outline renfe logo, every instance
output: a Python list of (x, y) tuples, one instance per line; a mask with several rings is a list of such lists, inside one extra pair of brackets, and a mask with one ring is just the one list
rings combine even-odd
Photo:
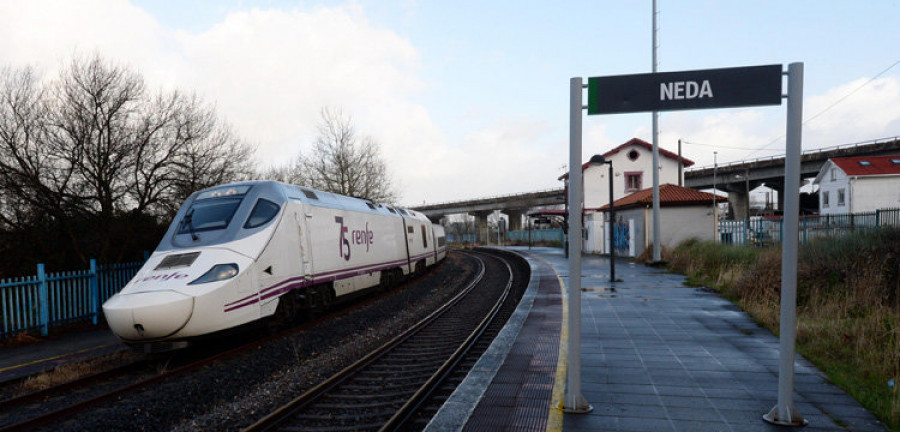
[(713, 93), (708, 80), (703, 80), (700, 85), (695, 81), (680, 81), (664, 83), (660, 83), (660, 101), (669, 100), (700, 99), (705, 97), (714, 98)]
[[(371, 243), (373, 245), (374, 235), (370, 229), (367, 221), (364, 230), (350, 230), (344, 223), (343, 217), (335, 216), (335, 223), (339, 224), (340, 229), (339, 233), (339, 256), (343, 257), (348, 262), (351, 255), (351, 244), (356, 245), (365, 245), (367, 254), (369, 252)], [(349, 232), (349, 240), (347, 237)]]
[(141, 278), (141, 282), (145, 282), (153, 280), (167, 281), (173, 279), (181, 279), (189, 277), (188, 275), (178, 272), (174, 273), (170, 273), (168, 274), (149, 276), (142, 279)]

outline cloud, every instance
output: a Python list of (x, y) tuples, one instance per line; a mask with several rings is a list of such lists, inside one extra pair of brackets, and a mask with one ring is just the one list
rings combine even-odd
[[(418, 56), (411, 44), (394, 33), (371, 24), (357, 5), (330, 8), (318, 8), (312, 11), (254, 10), (233, 13), (207, 31), (197, 34), (181, 33), (179, 37), (186, 61), (191, 65), (190, 85), (217, 101), (218, 106), (243, 133), (259, 142), (263, 159), (269, 162), (278, 161), (286, 153), (295, 154), (312, 135), (322, 107), (339, 107), (351, 117), (359, 130), (383, 143), (386, 157), (399, 157), (394, 144), (399, 139), (409, 142), (409, 129), (428, 126), (429, 121), (420, 108), (407, 100), (423, 86), (417, 75)], [(417, 123), (408, 122), (414, 116)]]
[(463, 137), (461, 146), (442, 148), (439, 162), (420, 179), (429, 186), (423, 197), (429, 202), (436, 202), (517, 193), (552, 188), (562, 186), (555, 179), (565, 171), (560, 171), (555, 161), (568, 159), (566, 155), (560, 155), (561, 145), (554, 150), (545, 144), (552, 138), (552, 129), (547, 122), (529, 118), (503, 118), (481, 127)]
[(885, 77), (868, 82), (869, 78), (861, 78), (831, 89), (821, 95), (813, 95), (807, 99), (804, 109), (806, 121), (804, 131), (804, 142), (808, 142), (817, 147), (821, 147), (852, 143), (898, 135), (900, 131), (900, 77)]
[(343, 6), (285, 10), (257, 9), (234, 11), (207, 29), (192, 31), (164, 28), (153, 16), (124, 0), (49, 1), (37, 2), (8, 0), (0, 3), (0, 64), (16, 66), (34, 65), (52, 77), (76, 54), (94, 54), (128, 65), (143, 74), (151, 86), (195, 92), (217, 108), (219, 113), (239, 134), (258, 146), (258, 157), (263, 165), (282, 163), (309, 148), (322, 107), (338, 107), (351, 116), (358, 131), (382, 143), (382, 152), (401, 184), (416, 179), (416, 172), (439, 163), (445, 141), (424, 107), (411, 101), (425, 86), (418, 74), (420, 57), (412, 44), (392, 31), (370, 22), (361, 7), (353, 3)]
[(108, 58), (134, 65), (143, 72), (147, 69), (156, 69), (170, 65), (172, 56), (166, 53), (169, 40), (162, 28), (151, 15), (123, 0), (87, 0), (75, 2), (63, 0), (32, 1), (24, 0), (8, 0), (0, 2), (0, 60), (5, 65), (20, 66), (27, 65), (34, 66), (52, 77), (70, 61), (73, 55), (97, 52)]

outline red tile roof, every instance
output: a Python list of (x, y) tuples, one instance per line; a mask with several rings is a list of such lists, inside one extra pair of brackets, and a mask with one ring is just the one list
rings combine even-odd
[[(603, 154), (604, 157), (607, 158), (633, 145), (641, 146), (652, 152), (652, 144), (637, 138), (634, 138)], [(677, 161), (679, 158), (677, 154), (659, 147), (660, 156), (661, 155)], [(690, 167), (696, 163), (684, 157), (680, 157), (685, 167)], [(568, 172), (558, 178), (558, 180), (566, 179), (570, 176)], [(582, 172), (590, 165), (589, 161), (582, 164)]]
[[(664, 184), (660, 186), (660, 206), (677, 206), (703, 204), (710, 204), (714, 197), (713, 194), (689, 188), (671, 184)], [(616, 209), (635, 207), (646, 205), (652, 205), (652, 188), (647, 188), (633, 193), (614, 202)], [(726, 197), (715, 196), (716, 202), (727, 202)], [(608, 203), (597, 210), (608, 210), (609, 206)]]
[[(889, 155), (887, 156), (864, 156), (835, 158), (829, 159), (849, 176), (884, 175), (896, 175), (900, 174), (900, 155)], [(868, 165), (861, 164), (861, 162), (868, 162)]]
[[(633, 138), (627, 142), (603, 154), (604, 157), (608, 157), (633, 145), (641, 146), (645, 148), (649, 151), (652, 151), (652, 144), (637, 138)], [(664, 149), (660, 146), (659, 150), (660, 154), (671, 159), (678, 160), (679, 156), (675, 153)], [(685, 167), (690, 167), (696, 163), (686, 158), (682, 157), (681, 159)]]

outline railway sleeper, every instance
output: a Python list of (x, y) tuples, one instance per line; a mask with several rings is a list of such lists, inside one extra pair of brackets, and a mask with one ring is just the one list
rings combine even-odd
[(433, 363), (431, 364), (427, 364), (421, 367), (390, 368), (380, 368), (374, 372), (381, 374), (433, 374), (439, 368), (442, 363)]
[[(334, 394), (329, 394), (329, 398), (343, 400), (357, 400), (372, 399), (372, 393), (351, 394), (343, 393), (338, 393)], [(407, 397), (411, 394), (408, 388), (407, 390), (403, 391), (388, 392), (384, 391), (379, 391), (378, 394), (381, 397), (394, 398), (403, 397)], [(380, 390), (380, 388), (373, 387), (369, 390)]]
[(455, 344), (449, 344), (442, 346), (420, 347), (404, 349), (399, 349), (395, 352), (393, 352), (386, 358), (395, 359), (410, 360), (415, 359), (421, 361), (423, 356), (442, 356), (446, 353), (455, 351), (455, 350), (459, 345), (459, 343)]
[[(360, 382), (372, 382), (376, 383), (383, 382), (412, 382), (421, 379), (427, 379), (432, 373), (420, 373), (413, 376), (397, 376), (396, 374), (388, 375), (381, 373), (368, 373), (364, 372), (353, 378), (353, 382), (357, 383)], [(411, 383), (410, 385), (416, 385)]]
[(305, 426), (301, 428), (293, 427), (282, 427), (277, 430), (308, 432), (333, 432), (348, 431), (371, 430), (376, 431), (383, 425), (383, 421), (378, 423), (356, 424), (356, 423), (346, 426), (336, 426), (332, 425), (324, 426)]
[[(370, 398), (363, 401), (344, 401), (338, 400), (334, 401), (328, 400), (322, 401), (316, 404), (317, 409), (334, 410), (365, 410), (389, 408), (397, 408), (398, 404), (402, 405), (406, 398), (391, 398), (379, 400), (373, 400)], [(381, 415), (379, 410), (379, 413), (371, 413), (370, 416)]]
[(409, 390), (410, 386), (405, 383), (380, 383), (376, 385), (354, 384), (349, 384), (341, 386), (341, 390), (344, 391), (370, 392), (374, 390), (379, 391), (384, 391), (400, 389), (404, 389)]

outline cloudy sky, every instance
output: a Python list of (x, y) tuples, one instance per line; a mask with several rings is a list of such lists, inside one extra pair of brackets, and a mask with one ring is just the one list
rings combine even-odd
[[(97, 54), (140, 71), (154, 88), (194, 91), (210, 103), (247, 140), (257, 146), (260, 166), (282, 163), (309, 148), (321, 107), (338, 107), (351, 116), (359, 132), (376, 138), (402, 192), (401, 204), (412, 205), (555, 188), (568, 160), (568, 87), (570, 78), (650, 72), (651, 66), (651, 1), (382, 1), (0, 0), (0, 67), (31, 65), (51, 78), (76, 54)], [(659, 0), (659, 71), (668, 71), (805, 62), (804, 150), (900, 135), (900, 32), (896, 31), (900, 1), (801, 1)], [(715, 150), (721, 163), (780, 154), (784, 151), (785, 106), (665, 113), (660, 120), (660, 145), (675, 151), (678, 139), (685, 140), (684, 154), (700, 166), (712, 164)], [(651, 141), (650, 113), (584, 117), (584, 156), (601, 153), (634, 137)]]

